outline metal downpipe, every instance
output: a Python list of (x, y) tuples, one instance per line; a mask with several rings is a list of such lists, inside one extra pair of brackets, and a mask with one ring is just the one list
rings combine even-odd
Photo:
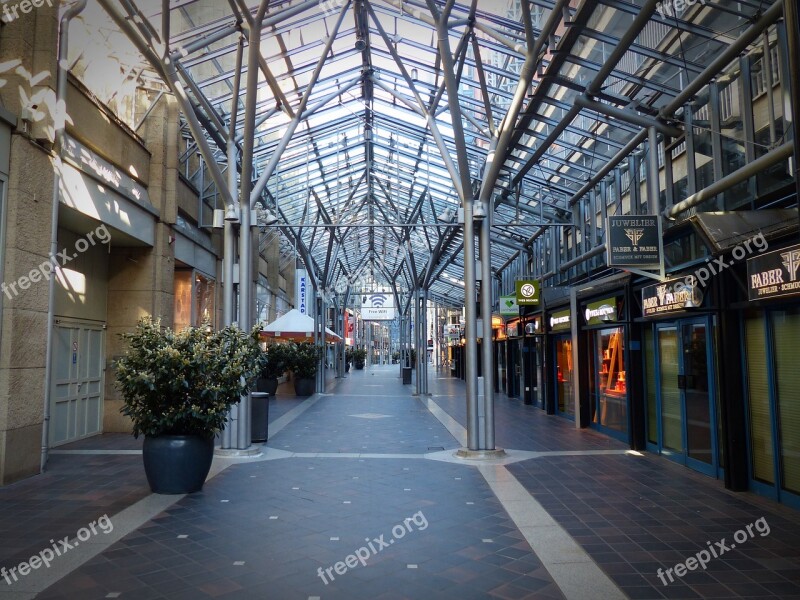
[[(54, 162), (54, 171), (51, 218), (50, 245), (50, 256), (55, 257), (58, 252), (58, 223), (60, 196), (61, 168), (61, 159), (63, 151), (66, 115), (67, 73), (65, 66), (69, 42), (68, 29), (70, 21), (84, 10), (87, 0), (77, 0), (74, 4), (65, 10), (59, 22), (56, 91), (56, 112), (54, 116), (56, 155)], [(41, 445), (40, 472), (44, 472), (48, 459), (51, 392), (50, 380), (52, 376), (53, 364), (55, 293), (55, 277), (49, 277), (48, 305), (44, 384), (45, 388)]]

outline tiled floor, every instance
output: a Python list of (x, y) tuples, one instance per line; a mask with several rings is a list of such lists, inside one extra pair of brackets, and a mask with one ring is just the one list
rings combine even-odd
[[(624, 445), (593, 431), (575, 431), (574, 424), (512, 399), (498, 397), (496, 404), (497, 446), (544, 453), (497, 470), (498, 479), (515, 477), (522, 493), (504, 507), (476, 466), (427, 460), (425, 454), (458, 447), (457, 441), (400, 379), (395, 366), (352, 372), (269, 440), (267, 459), (243, 460), (229, 465), (208, 481), (202, 492), (181, 499), (106, 546), (98, 535), (95, 555), (35, 597), (45, 599), (303, 599), (560, 598), (580, 560), (555, 565), (553, 557), (565, 554), (556, 537), (551, 545), (536, 542), (555, 528), (518, 528), (519, 506), (538, 505), (589, 561), (630, 598), (800, 598), (800, 513), (752, 495), (727, 492), (720, 483), (658, 457), (626, 455)], [(149, 496), (139, 455), (130, 454), (54, 454), (46, 474), (0, 490), (0, 566), (10, 568), (50, 545), (49, 540), (69, 536), (106, 513), (121, 526), (130, 511), (119, 511)], [(761, 519), (770, 527), (768, 535), (755, 534), (706, 566), (663, 586), (657, 575), (725, 537), (730, 547), (735, 532)], [(465, 416), (463, 383), (432, 371), (430, 389), (433, 401), (463, 425)], [(135, 450), (142, 445), (129, 436), (109, 434), (60, 448), (64, 450)], [(270, 400), (270, 418), (273, 422), (304, 402), (285, 392)], [(0, 582), (0, 597), (29, 598), (19, 588)], [(590, 585), (566, 597), (600, 598)], [(585, 452), (565, 457), (571, 449)]]

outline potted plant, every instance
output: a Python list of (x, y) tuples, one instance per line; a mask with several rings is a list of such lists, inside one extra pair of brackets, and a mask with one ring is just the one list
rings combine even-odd
[(116, 362), (116, 384), (125, 402), (120, 412), (131, 418), (134, 436), (144, 435), (143, 457), (146, 476), (153, 492), (165, 494), (190, 493), (201, 489), (210, 468), (214, 447), (214, 437), (225, 425), (230, 407), (248, 392), (258, 372), (260, 350), (255, 329), (250, 335), (232, 325), (213, 333), (206, 328), (189, 327), (177, 332), (161, 327), (159, 320), (146, 318), (139, 321), (134, 331), (120, 335), (129, 345), (126, 354)]
[(354, 359), (354, 350), (352, 347), (348, 347), (345, 352), (345, 372), (349, 372), (350, 368), (353, 363)]
[(294, 382), (295, 392), (297, 396), (309, 396), (314, 393), (316, 384), (316, 377), (320, 355), (320, 348), (311, 342), (301, 342), (293, 344), (291, 366), (294, 377)]
[(417, 349), (412, 347), (410, 351), (410, 358), (411, 368), (414, 369), (416, 368), (416, 358), (417, 354), (416, 350)]
[(359, 370), (363, 369), (365, 365), (365, 361), (367, 354), (366, 349), (357, 349), (353, 351), (354, 364), (355, 368)]
[(278, 379), (284, 374), (288, 367), (292, 357), (292, 353), (288, 344), (279, 342), (271, 344), (261, 353), (259, 375), (256, 385), (258, 392), (266, 392), (273, 396), (277, 393)]

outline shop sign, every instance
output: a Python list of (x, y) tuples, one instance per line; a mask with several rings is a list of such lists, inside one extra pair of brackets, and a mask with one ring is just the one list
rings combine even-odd
[(551, 314), (549, 320), (551, 331), (556, 331), (569, 330), (571, 327), (571, 314), (569, 309), (557, 312)]
[(446, 324), (444, 327), (444, 333), (445, 337), (452, 338), (461, 338), (461, 326), (457, 324)]
[(516, 295), (510, 295), (506, 296), (500, 296), (500, 316), (519, 316), (519, 307), (517, 303), (517, 299)]
[(607, 221), (607, 263), (609, 267), (632, 267), (636, 268), (659, 267), (662, 260), (663, 249), (660, 217), (656, 215), (642, 215), (638, 216), (608, 216)]
[(296, 285), (296, 297), (297, 308), (300, 313), (304, 315), (308, 315), (308, 282), (309, 284), (307, 271), (303, 269), (297, 269), (295, 277)]
[(520, 334), (518, 332), (519, 322), (514, 322), (516, 323), (508, 324), (506, 328), (506, 333), (507, 337), (516, 337)]
[(364, 295), (362, 297), (361, 311), (362, 319), (366, 321), (389, 321), (394, 320), (395, 316), (394, 301), (393, 295), (389, 293), (373, 293)]
[(768, 298), (792, 296), (800, 294), (800, 280), (798, 270), (800, 266), (800, 244), (791, 247), (750, 258), (747, 262), (749, 300), (752, 301)]
[(617, 317), (616, 298), (610, 298), (587, 304), (584, 313), (587, 325), (598, 325), (617, 321)]
[(518, 306), (535, 306), (539, 305), (540, 280), (518, 280), (516, 283), (516, 302)]
[(673, 280), (649, 286), (642, 289), (642, 296), (643, 316), (648, 317), (669, 313), (683, 311), (690, 307), (697, 307), (701, 305), (703, 300), (703, 294), (694, 277), (690, 277)]

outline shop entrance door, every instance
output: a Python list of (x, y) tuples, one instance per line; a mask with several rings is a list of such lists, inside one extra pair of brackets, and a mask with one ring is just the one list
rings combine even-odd
[(656, 356), (659, 367), (658, 372), (659, 449), (661, 453), (683, 464), (714, 477), (718, 476), (718, 462), (715, 407), (711, 373), (712, 365), (710, 332), (706, 318), (661, 325), (656, 328)]
[(54, 326), (54, 344), (51, 407), (50, 444), (54, 446), (87, 437), (101, 432), (104, 391), (104, 332), (101, 324), (78, 322), (62, 322)]
[(574, 377), (573, 366), (572, 340), (570, 335), (563, 335), (554, 339), (554, 350), (555, 356), (554, 365), (555, 369), (556, 413), (563, 416), (574, 419), (575, 415), (574, 406), (573, 377)]

